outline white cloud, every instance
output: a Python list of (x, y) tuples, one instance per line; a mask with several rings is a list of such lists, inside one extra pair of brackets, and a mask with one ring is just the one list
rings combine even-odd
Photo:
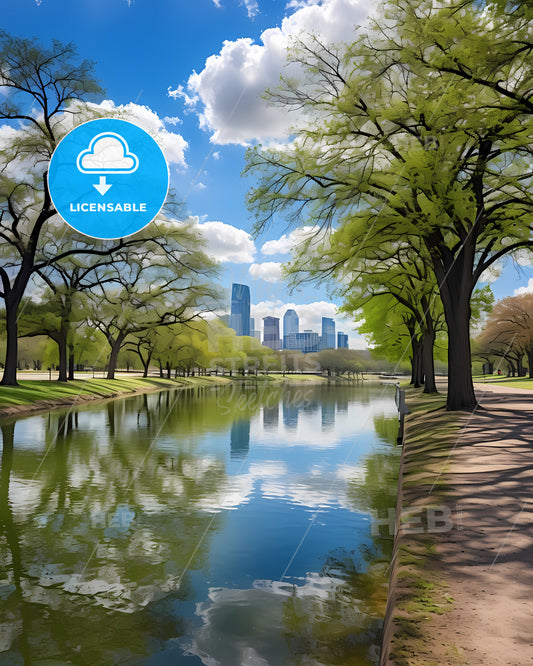
[(182, 124), (182, 120), (177, 116), (167, 116), (163, 118), (163, 122), (170, 125), (175, 126), (179, 124)]
[[(259, 11), (259, 7), (256, 0), (241, 0), (240, 3), (242, 5), (246, 8), (247, 12), (249, 18), (253, 18)], [(216, 8), (222, 8), (221, 0), (212, 0)]]
[(206, 189), (206, 185), (204, 183), (200, 182), (198, 182), (195, 187), (196, 189), (200, 190), (204, 190)]
[(320, 0), (291, 0), (286, 4), (286, 9), (300, 9), (308, 6), (320, 4)]
[(530, 267), (533, 262), (533, 251), (528, 248), (522, 248), (517, 250), (511, 254), (512, 259), (520, 266), (525, 266)]
[(205, 238), (207, 246), (204, 249), (206, 253), (217, 261), (239, 263), (249, 263), (253, 262), (255, 253), (255, 244), (249, 233), (243, 230), (219, 221), (212, 221), (200, 222), (196, 216), (188, 219), (199, 227), (198, 228)]
[(479, 279), (480, 283), (486, 283), (491, 284), (497, 280), (500, 276), (503, 268), (502, 262), (496, 262), (490, 266), (481, 274)]
[(266, 88), (276, 88), (282, 73), (292, 77), (300, 71), (295, 65), (286, 66), (286, 50), (291, 41), (303, 32), (317, 34), (326, 42), (352, 42), (354, 38), (354, 26), (363, 22), (367, 17), (371, 4), (368, 0), (326, 0), (321, 4), (307, 4), (283, 20), (281, 26), (265, 30), (261, 36), (261, 44), (255, 44), (251, 38), (241, 38), (234, 41), (225, 41), (220, 53), (207, 58), (203, 71), (190, 75), (187, 85), (187, 93), (182, 85), (168, 92), (175, 99), (182, 98), (189, 107), (201, 101), (200, 122), (202, 127), (212, 132), (211, 141), (220, 144), (236, 143), (246, 144), (254, 140), (269, 140), (287, 137), (291, 126), (296, 124), (299, 114), (268, 105), (262, 96)]
[(260, 279), (269, 282), (279, 282), (281, 279), (281, 263), (271, 262), (266, 262), (262, 263), (256, 264), (255, 263), (250, 266), (249, 271), (253, 279)]
[(256, 0), (242, 0), (242, 4), (246, 7), (248, 18), (252, 18), (259, 12), (259, 8), (258, 4)]
[(265, 242), (261, 249), (262, 255), (289, 254), (293, 248), (314, 235), (319, 231), (319, 226), (305, 226), (283, 235), (279, 239)]
[(529, 278), (527, 286), (523, 286), (518, 288), (514, 290), (513, 295), (516, 296), (529, 293), (533, 293), (533, 278)]
[(177, 89), (173, 89), (169, 86), (167, 90), (167, 95), (175, 100), (179, 99), (183, 99), (186, 106), (190, 108), (194, 108), (194, 107), (199, 100), (199, 97), (196, 95), (189, 96), (182, 85), (178, 85)]
[(217, 151), (218, 152), (214, 152), (213, 155), (212, 155), (215, 160), (217, 160), (221, 159), (221, 154)]

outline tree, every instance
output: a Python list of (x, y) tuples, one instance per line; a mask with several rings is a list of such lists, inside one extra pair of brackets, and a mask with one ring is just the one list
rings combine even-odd
[(88, 61), (77, 62), (77, 52), (72, 44), (63, 44), (55, 40), (49, 48), (42, 47), (31, 40), (12, 37), (2, 30), (0, 34), (0, 83), (7, 91), (7, 98), (0, 106), (0, 118), (13, 126), (12, 138), (3, 142), (1, 150), (4, 167), (0, 175), (0, 250), (3, 261), (0, 271), (1, 288), (0, 293), (5, 302), (7, 343), (5, 369), (1, 384), (16, 385), (17, 342), (17, 310), (32, 274), (50, 261), (42, 256), (42, 233), (46, 223), (55, 213), (47, 187), (47, 164), (62, 133), (61, 122), (69, 112), (68, 104), (103, 92), (93, 77), (93, 65)]
[[(353, 236), (352, 255), (362, 257), (377, 241), (422, 246), (441, 298), (449, 339), (447, 409), (472, 410), (476, 405), (471, 374), (470, 325), (472, 292), (485, 271), (501, 258), (531, 244), (531, 213), (533, 201), (529, 188), (531, 124), (521, 105), (502, 105), (498, 90), (418, 62), (416, 54), (429, 48), (435, 52), (442, 32), (451, 43), (473, 32), (491, 37), (491, 15), (482, 13), (476, 5), (437, 10), (433, 2), (394, 0), (386, 5), (387, 18), (375, 24), (352, 45), (344, 48), (329, 47), (315, 38), (302, 41), (290, 56), (305, 69), (305, 81), (284, 80), (281, 89), (270, 96), (277, 104), (304, 110), (310, 121), (298, 128), (296, 141), (280, 149), (249, 149), (246, 172), (258, 176), (258, 185), (249, 192), (249, 205), (258, 217), (256, 231), (264, 228), (278, 215), (321, 227), (352, 224)], [(484, 60), (487, 47), (469, 54), (472, 62)], [(443, 18), (454, 10), (455, 20), (451, 31)], [(490, 74), (493, 85), (502, 77), (501, 69)], [(526, 78), (518, 77), (523, 91), (529, 90)], [(506, 67), (513, 68), (513, 57)]]
[[(75, 323), (83, 319), (84, 302), (83, 295), (97, 286), (114, 280), (116, 273), (109, 271), (106, 276), (106, 270), (127, 257), (125, 253), (119, 254), (116, 243), (85, 237), (79, 234), (71, 234), (69, 240), (69, 249), (75, 252), (61, 258), (64, 245), (64, 231), (52, 228), (47, 235), (47, 241), (44, 253), (52, 259), (43, 266), (37, 266), (34, 271), (46, 285), (51, 293), (48, 302), (57, 313), (59, 325), (57, 334), (54, 338), (59, 348), (59, 381), (66, 381), (73, 378)], [(125, 247), (133, 247), (142, 241), (130, 239), (119, 244)]]
[[(335, 232), (326, 236), (325, 242), (314, 246), (311, 258), (308, 248), (301, 252), (288, 270), (296, 282), (303, 273), (313, 280), (317, 278), (323, 280), (327, 272), (341, 285), (335, 291), (345, 301), (341, 310), (357, 318), (360, 312), (371, 300), (378, 299), (384, 310), (375, 312), (380, 330), (379, 335), (384, 335), (383, 324), (390, 325), (390, 317), (387, 323), (383, 322), (382, 312), (388, 313), (402, 326), (407, 328), (410, 337), (403, 341), (412, 349), (413, 383), (417, 387), (424, 383), (424, 393), (436, 392), (434, 364), (434, 346), (437, 335), (445, 329), (442, 307), (434, 277), (428, 266), (423, 247), (410, 245), (403, 242), (387, 243), (378, 238), (372, 247), (368, 241), (364, 257), (354, 256), (352, 249), (357, 238), (357, 224), (354, 238), (350, 221)], [(367, 320), (365, 332), (371, 333)], [(389, 299), (383, 299), (389, 296), (396, 302), (391, 304)], [(405, 355), (404, 349), (397, 360)], [(366, 308), (368, 315), (373, 310)]]
[(215, 264), (200, 251), (200, 239), (190, 227), (184, 224), (162, 220), (158, 224), (161, 236), (157, 238), (141, 234), (137, 238), (137, 246), (123, 250), (121, 260), (114, 263), (103, 272), (97, 288), (91, 295), (88, 318), (88, 322), (104, 334), (110, 346), (110, 351), (107, 379), (113, 379), (120, 350), (130, 336), (144, 334), (153, 329), (189, 322), (198, 319), (202, 313), (213, 310), (216, 292), (208, 280), (216, 274)]
[(483, 331), (476, 341), (477, 345), (477, 356), (485, 356), (490, 355), (500, 357), (508, 363), (513, 377), (516, 369), (518, 376), (524, 376), (523, 357), (527, 357), (530, 378), (533, 378), (533, 294), (528, 293), (516, 296), (504, 298), (495, 305), (492, 312), (488, 318)]

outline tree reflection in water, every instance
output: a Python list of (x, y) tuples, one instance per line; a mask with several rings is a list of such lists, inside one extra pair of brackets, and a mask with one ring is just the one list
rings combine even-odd
[[(336, 448), (353, 426), (352, 409), (374, 405), (378, 415), (390, 409), (390, 397), (381, 403), (369, 392), (331, 387), (241, 388), (232, 385), (226, 390), (168, 392), (134, 397), (67, 412), (60, 412), (3, 423), (0, 486), (0, 663), (29, 664), (48, 659), (52, 663), (141, 663), (159, 653), (158, 663), (216, 663), (231, 666), (242, 663), (332, 664), (371, 663), (386, 591), (384, 573), (391, 543), (385, 536), (365, 537), (355, 549), (323, 549), (321, 567), (296, 573), (282, 584), (238, 568), (233, 531), (256, 505), (263, 512), (276, 505), (278, 514), (251, 514), (251, 524), (275, 530), (294, 514), (296, 523), (317, 505), (359, 515), (389, 504), (397, 466), (395, 453), (384, 444), (360, 457), (353, 480), (345, 470), (341, 485), (328, 493), (329, 477), (342, 467)], [(300, 533), (288, 528), (289, 543), (271, 543), (283, 554), (278, 567), (281, 573)], [(250, 550), (247, 561), (268, 562), (268, 556), (255, 551), (255, 536), (245, 532), (242, 537)], [(229, 577), (217, 573), (230, 566), (235, 556), (235, 569)], [(253, 585), (243, 587), (246, 576), (253, 576)]]

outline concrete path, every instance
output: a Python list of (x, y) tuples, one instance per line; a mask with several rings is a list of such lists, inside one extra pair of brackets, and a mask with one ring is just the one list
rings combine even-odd
[[(443, 574), (454, 602), (452, 611), (433, 618), (435, 647), (436, 663), (494, 666), (533, 664), (533, 391), (478, 383), (475, 388), (482, 409), (464, 417), (463, 426), (456, 440), (449, 467), (442, 479), (449, 485), (453, 506), (453, 528), (439, 537), (438, 550)], [(457, 648), (455, 659), (443, 646), (451, 644)]]

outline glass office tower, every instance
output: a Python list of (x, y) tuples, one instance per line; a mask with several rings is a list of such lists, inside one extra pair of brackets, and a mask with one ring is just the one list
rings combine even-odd
[(347, 348), (349, 347), (348, 340), (348, 335), (342, 332), (338, 332), (337, 337), (337, 348)]
[(250, 291), (249, 286), (236, 283), (233, 282), (232, 289), (231, 312), (229, 326), (235, 331), (238, 336), (250, 336)]
[(275, 350), (279, 350), (280, 346), (279, 327), (280, 318), (269, 316), (263, 318), (264, 326), (263, 345)]
[(293, 336), (299, 333), (299, 317), (294, 309), (288, 309), (285, 313), (283, 319), (283, 338), (284, 342), (283, 349), (294, 349), (294, 346), (288, 346), (290, 340), (289, 336)]
[(333, 319), (326, 317), (322, 317), (322, 328), (321, 349), (336, 349), (335, 330), (335, 323)]

